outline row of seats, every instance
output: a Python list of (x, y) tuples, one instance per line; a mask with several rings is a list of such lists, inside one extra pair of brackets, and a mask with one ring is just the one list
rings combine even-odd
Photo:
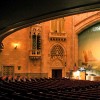
[(57, 78), (59, 79), (53, 78), (30, 78), (24, 77), (24, 80), (21, 76), (19, 81), (19, 75), (17, 79), (16, 77), (15, 80), (11, 78), (7, 78), (1, 77), (0, 80), (0, 100), (17, 100), (21, 99), (26, 100), (68, 100), (92, 100), (90, 99), (96, 100), (100, 100), (100, 82), (85, 80), (73, 80), (65, 78)]

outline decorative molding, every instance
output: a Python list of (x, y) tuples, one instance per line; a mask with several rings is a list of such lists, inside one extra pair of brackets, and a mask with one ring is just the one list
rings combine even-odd
[(97, 13), (90, 16), (86, 18), (79, 22), (80, 23), (75, 24), (75, 27), (79, 26), (81, 23), (85, 23), (83, 22), (85, 21), (92, 18), (93, 17), (98, 16), (96, 17), (100, 17), (100, 12), (97, 12)]
[(66, 56), (66, 52), (65, 48), (62, 43), (58, 42), (60, 43), (54, 43), (50, 46), (49, 51), (48, 57), (49, 56), (51, 56), (51, 51), (53, 46), (54, 47), (55, 45), (59, 45), (63, 48), (64, 52), (64, 56)]
[(62, 61), (58, 59), (56, 59), (52, 62), (51, 66), (56, 67), (63, 67)]
[(100, 21), (100, 12), (95, 13), (97, 14), (92, 15), (81, 21), (75, 25), (75, 33), (78, 34), (79, 33), (86, 28), (95, 23), (98, 21)]
[(29, 50), (29, 58), (32, 59), (41, 59), (41, 50)]
[(49, 35), (49, 40), (52, 41), (60, 41), (65, 42), (67, 37), (67, 33), (62, 33), (54, 32), (50, 32)]

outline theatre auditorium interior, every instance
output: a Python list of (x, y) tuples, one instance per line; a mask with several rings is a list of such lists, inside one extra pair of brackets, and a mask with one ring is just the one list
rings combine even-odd
[(100, 100), (100, 0), (49, 0), (51, 1), (45, 0), (1, 0), (0, 3), (0, 100)]

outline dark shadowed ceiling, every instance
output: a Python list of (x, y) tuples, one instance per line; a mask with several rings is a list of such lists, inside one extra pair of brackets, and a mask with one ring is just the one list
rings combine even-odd
[(38, 23), (52, 19), (56, 18), (70, 15), (84, 12), (91, 11), (99, 10), (100, 8), (100, 0), (0, 0), (0, 39), (2, 42), (2, 39), (6, 37), (8, 35), (17, 30), (28, 26), (34, 24)]

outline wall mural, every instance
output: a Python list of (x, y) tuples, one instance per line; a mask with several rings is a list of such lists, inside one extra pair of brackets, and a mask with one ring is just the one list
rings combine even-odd
[(96, 24), (91, 27), (90, 27), (79, 34), (78, 38), (79, 38), (78, 44), (79, 46), (79, 67), (84, 66), (87, 70), (91, 70), (94, 71), (100, 75), (100, 23)]

